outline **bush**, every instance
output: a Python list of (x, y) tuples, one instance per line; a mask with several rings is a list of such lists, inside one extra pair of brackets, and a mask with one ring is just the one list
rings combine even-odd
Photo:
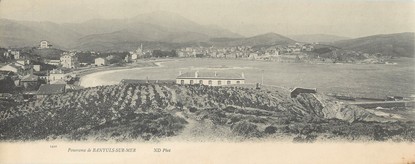
[(262, 136), (260, 130), (259, 132), (256, 125), (251, 123), (247, 121), (241, 121), (239, 122), (238, 122), (231, 127), (232, 131), (232, 132), (236, 134), (247, 138), (258, 137)]
[(265, 128), (264, 132), (267, 134), (272, 134), (276, 133), (278, 129), (276, 127), (272, 126), (269, 126)]
[(193, 107), (190, 107), (189, 110), (189, 112), (194, 113), (197, 111), (197, 108)]
[(317, 135), (299, 135), (293, 138), (293, 142), (302, 142), (311, 143), (315, 141), (317, 137)]

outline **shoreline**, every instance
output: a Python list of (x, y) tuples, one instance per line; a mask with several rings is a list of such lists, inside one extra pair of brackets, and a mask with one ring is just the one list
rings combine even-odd
[(153, 61), (145, 61), (143, 62), (130, 64), (125, 66), (111, 67), (100, 68), (94, 69), (84, 70), (82, 71), (77, 73), (77, 74), (80, 78), (76, 85), (81, 87), (84, 88), (93, 87), (103, 85), (107, 85), (118, 84), (119, 82), (118, 80), (117, 82), (113, 81), (103, 80), (100, 78), (102, 75), (127, 70), (138, 70), (148, 68), (164, 67), (160, 64), (171, 60), (155, 60)]

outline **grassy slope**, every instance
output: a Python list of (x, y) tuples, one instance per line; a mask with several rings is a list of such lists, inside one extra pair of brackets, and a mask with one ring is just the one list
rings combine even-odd
[(414, 51), (415, 49), (414, 45), (415, 41), (415, 33), (406, 33), (389, 34), (381, 35), (376, 35), (347, 40), (339, 41), (333, 43), (334, 46), (340, 47), (347, 50), (352, 50), (359, 51), (367, 53), (380, 53), (384, 55), (392, 56), (397, 57), (414, 57), (415, 53)]

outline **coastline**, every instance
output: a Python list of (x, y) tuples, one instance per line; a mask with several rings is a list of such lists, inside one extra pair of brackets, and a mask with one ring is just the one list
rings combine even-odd
[(104, 85), (110, 85), (117, 84), (120, 82), (118, 81), (113, 81), (103, 80), (99, 77), (102, 77), (103, 75), (132, 69), (137, 70), (148, 68), (162, 67), (162, 65), (161, 64), (171, 60), (155, 60), (153, 61), (145, 61), (143, 62), (130, 64), (126, 66), (111, 67), (107, 67), (94, 69), (83, 70), (77, 73), (80, 78), (78, 83), (76, 84), (79, 86), (83, 88), (99, 86)]

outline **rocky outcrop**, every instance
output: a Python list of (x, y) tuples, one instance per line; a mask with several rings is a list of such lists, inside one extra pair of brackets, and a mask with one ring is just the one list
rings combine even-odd
[(396, 121), (395, 119), (387, 118), (376, 115), (370, 112), (363, 108), (356, 106), (342, 103), (331, 99), (321, 94), (303, 93), (297, 96), (296, 101), (304, 108), (305, 112), (313, 116), (316, 116), (321, 118), (330, 119), (336, 118), (337, 119), (348, 121), (348, 122), (363, 121), (372, 122), (370, 121), (379, 122), (391, 122)]

